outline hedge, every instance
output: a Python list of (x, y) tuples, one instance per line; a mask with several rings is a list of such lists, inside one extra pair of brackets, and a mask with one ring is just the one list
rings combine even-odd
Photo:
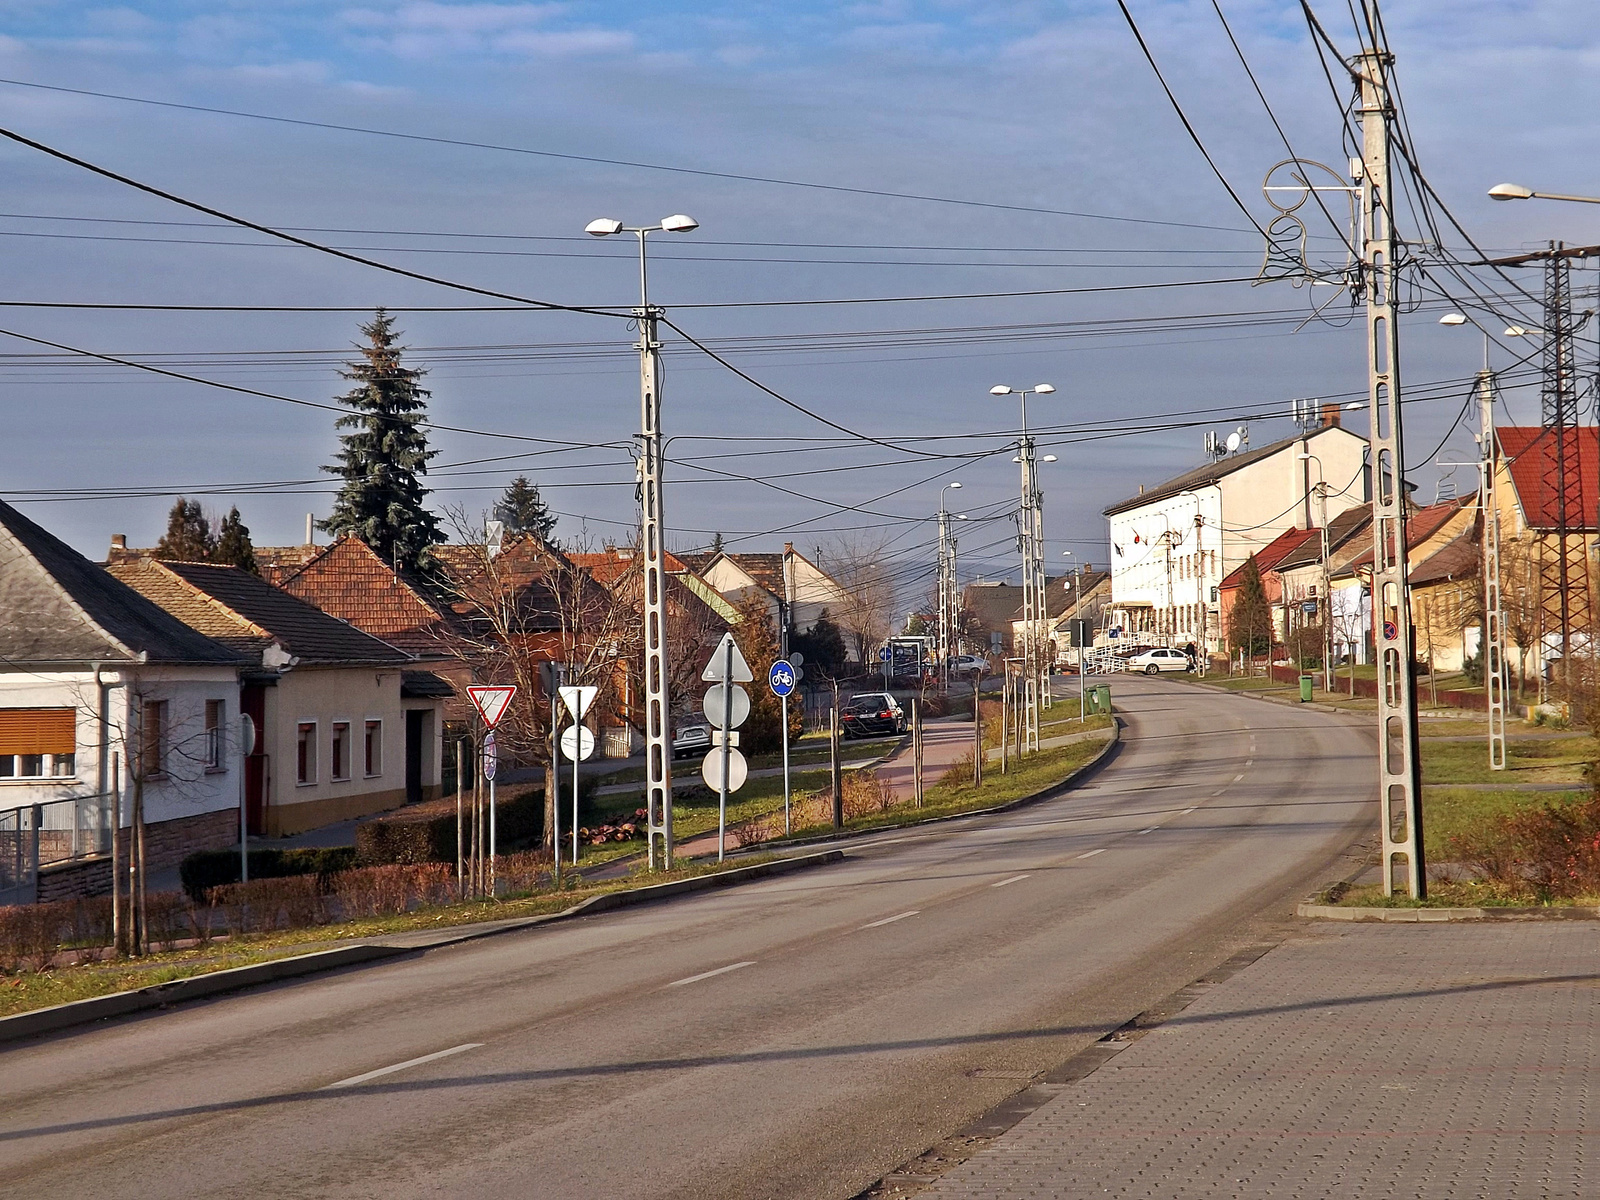
[[(447, 798), (412, 811), (363, 822), (356, 827), (355, 862), (362, 866), (457, 861), (455, 799)], [(543, 829), (544, 791), (542, 783), (506, 789), (496, 802), (496, 830), (497, 852), (509, 853), (539, 845)], [(592, 795), (595, 783), (585, 778), (580, 794)]]
[[(356, 850), (352, 847), (257, 849), (249, 851), (249, 872), (252, 879), (280, 878), (313, 874), (324, 877), (356, 866)], [(197, 904), (203, 903), (210, 888), (241, 882), (240, 857), (237, 850), (210, 850), (192, 853), (181, 862), (179, 872), (184, 892)]]

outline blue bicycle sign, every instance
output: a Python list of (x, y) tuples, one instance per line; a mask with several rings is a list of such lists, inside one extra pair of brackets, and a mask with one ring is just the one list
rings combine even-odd
[(792, 693), (796, 685), (796, 671), (788, 661), (780, 659), (774, 662), (769, 672), (769, 685), (773, 693), (780, 697), (785, 697)]

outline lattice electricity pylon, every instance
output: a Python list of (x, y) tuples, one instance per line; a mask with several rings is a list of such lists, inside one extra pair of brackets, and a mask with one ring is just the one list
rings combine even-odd
[(1569, 668), (1578, 632), (1580, 648), (1586, 645), (1593, 626), (1585, 532), (1595, 497), (1585, 497), (1580, 460), (1577, 383), (1570, 287), (1571, 254), (1560, 243), (1552, 243), (1545, 264), (1545, 330), (1541, 408), (1544, 439), (1542, 483), (1551, 503), (1553, 541), (1547, 538), (1539, 553), (1541, 617), (1546, 631), (1559, 637), (1563, 699), (1570, 701)]

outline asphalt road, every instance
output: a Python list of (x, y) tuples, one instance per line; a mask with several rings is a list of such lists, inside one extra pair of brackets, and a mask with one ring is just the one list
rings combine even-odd
[(848, 861), (832, 868), (248, 993), (15, 1047), (0, 1054), (0, 1174), (10, 1194), (44, 1197), (694, 1197), (848, 1197), (1243, 945), (1262, 914), (1279, 914), (1308, 885), (1322, 882), (1373, 808), (1372, 742), (1362, 722), (1153, 680), (1116, 679), (1112, 691), (1129, 724), (1124, 748), (1090, 785), (1048, 805), (857, 842)]

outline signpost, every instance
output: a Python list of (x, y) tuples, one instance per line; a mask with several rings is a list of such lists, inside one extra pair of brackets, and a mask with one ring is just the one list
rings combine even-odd
[[(560, 686), (559, 693), (575, 723), (561, 734), (561, 752), (573, 763), (572, 816), (571, 830), (572, 844), (572, 862), (575, 867), (579, 859), (579, 762), (587, 759), (594, 753), (595, 741), (592, 732), (581, 723), (598, 694), (598, 687), (590, 685)], [(559, 840), (553, 853), (559, 858)]]
[(491, 896), (496, 894), (495, 872), (497, 848), (496, 841), (495, 778), (497, 763), (494, 729), (504, 716), (517, 689), (514, 685), (496, 685), (492, 686), (470, 686), (466, 691), (489, 730), (484, 740), (482, 770), (489, 784), (488, 809), (488, 889)]
[[(753, 675), (732, 634), (727, 632), (716, 649), (702, 674), (703, 681), (716, 683), (708, 692), (702, 707), (719, 732), (714, 736), (714, 746), (702, 764), (702, 776), (708, 786), (717, 789), (719, 794), (719, 822), (718, 861), (723, 862), (725, 855), (726, 811), (728, 794), (742, 786), (747, 776), (746, 760), (734, 747), (737, 741), (736, 729), (749, 714), (749, 697), (736, 683), (753, 682)], [(740, 699), (743, 712), (738, 712)]]
[(791, 660), (779, 659), (770, 667), (768, 680), (770, 689), (780, 698), (781, 710), (781, 720), (780, 724), (783, 760), (783, 780), (785, 827), (786, 837), (790, 832), (790, 786), (788, 728), (788, 698), (799, 681), (798, 665), (804, 658), (797, 652)]

